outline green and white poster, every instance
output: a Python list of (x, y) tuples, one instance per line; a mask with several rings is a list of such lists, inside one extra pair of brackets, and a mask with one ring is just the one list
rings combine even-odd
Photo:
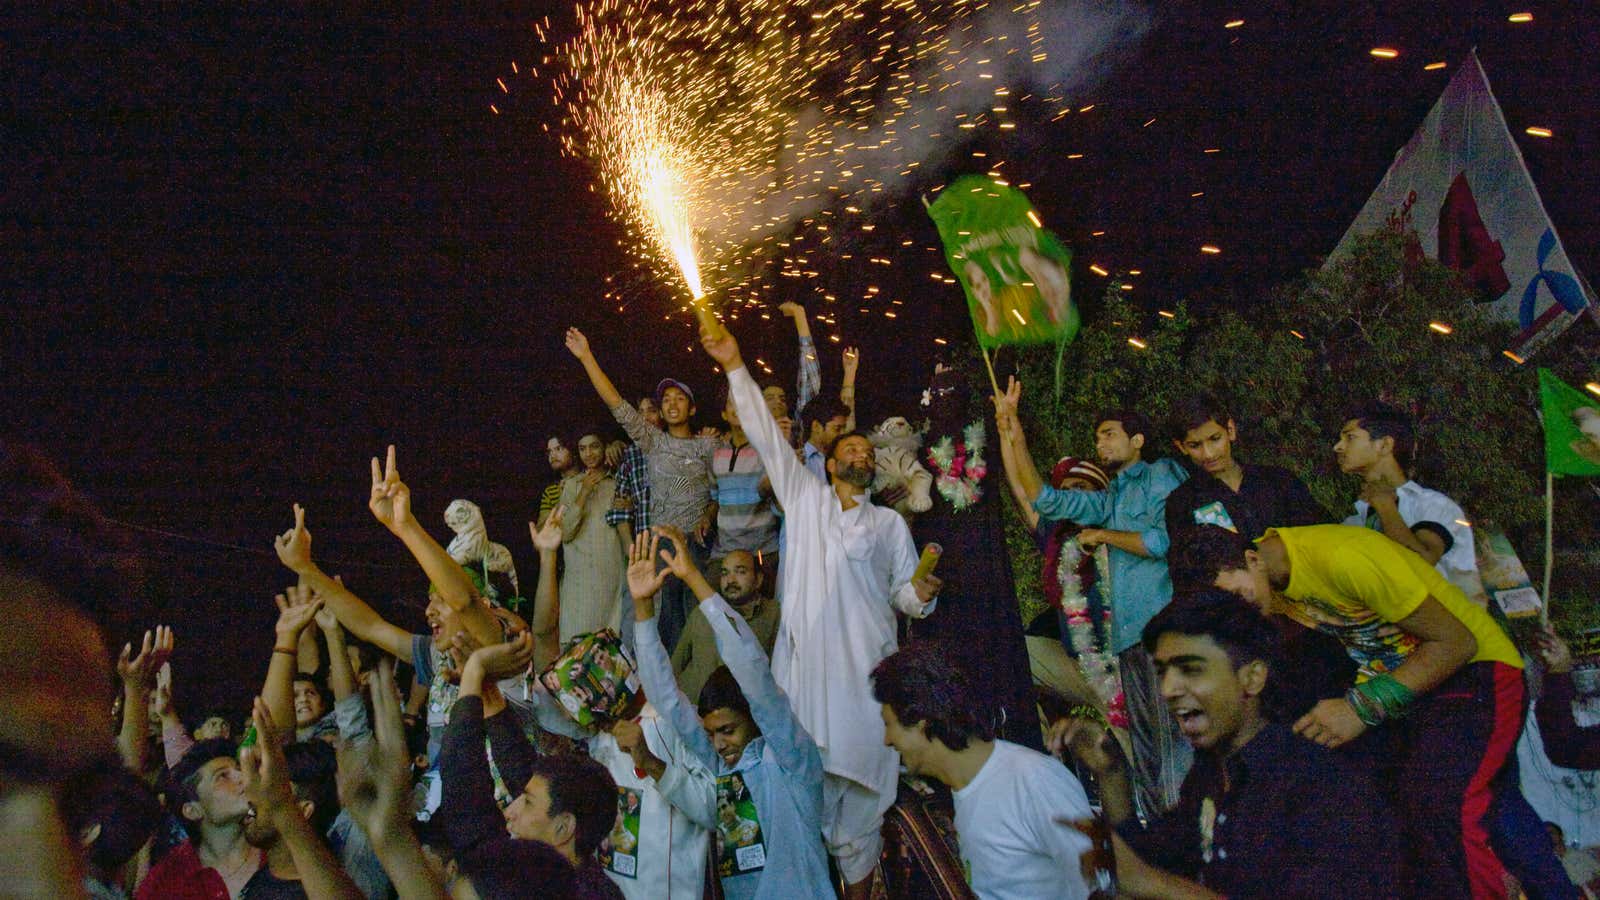
[(927, 209), (939, 232), (949, 265), (964, 289), (979, 344), (988, 349), (1010, 344), (1066, 343), (1076, 335), (1081, 319), (1072, 298), (1070, 276), (1071, 251), (1046, 229), (1024, 193), (985, 176), (965, 175), (946, 187)]

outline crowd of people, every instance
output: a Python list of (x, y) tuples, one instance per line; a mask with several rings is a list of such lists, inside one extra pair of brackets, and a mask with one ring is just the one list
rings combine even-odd
[[(319, 564), (304, 508), (273, 544), (291, 583), (278, 596), (273, 649), (251, 709), (184, 708), (189, 688), (168, 661), (184, 627), (155, 627), (106, 662), (90, 599), (123, 576), (97, 538), (93, 515), (41, 461), (8, 446), (2, 472), (15, 516), (0, 550), (6, 686), (0, 690), (0, 838), (9, 841), (0, 894), (110, 898), (444, 897), (813, 898), (884, 896), (886, 817), (909, 781), (944, 797), (966, 884), (977, 897), (1581, 897), (1600, 888), (1520, 794), (1515, 749), (1532, 697), (1550, 759), (1575, 768), (1600, 768), (1600, 729), (1576, 721), (1571, 651), (1548, 630), (1523, 654), (1478, 582), (1471, 527), (1457, 502), (1410, 479), (1416, 439), (1406, 414), (1376, 401), (1355, 405), (1329, 441), (1340, 469), (1361, 479), (1360, 498), (1348, 518), (1329, 515), (1292, 471), (1239, 461), (1240, 425), (1223, 402), (1197, 394), (1159, 428), (1137, 409), (1109, 410), (1090, 423), (1097, 459), (1059, 459), (1044, 477), (1026, 444), (1020, 383), (966, 406), (969, 388), (940, 366), (921, 410), (866, 434), (855, 427), (857, 351), (845, 351), (841, 390), (827, 396), (803, 307), (784, 304), (799, 337), (796, 394), (753, 377), (732, 334), (708, 326), (700, 343), (724, 373), (719, 427), (698, 427), (695, 389), (671, 376), (633, 403), (617, 390), (583, 332), (569, 328), (564, 341), (616, 425), (550, 436), (544, 445), (553, 477), (529, 526), (538, 572), (528, 599), (506, 546), (489, 541), (477, 506), (457, 500), (444, 516), (457, 538), (442, 546), (419, 520), (394, 447), (371, 461), (369, 511), (412, 555), (427, 583), (426, 633), (401, 628)], [(1023, 626), (1006, 558), (999, 492), (1008, 489), (1040, 547), (1046, 614)], [(927, 470), (905, 451), (908, 421), (927, 420)], [(89, 671), (121, 686), (116, 704)], [(1003, 473), (982, 458), (997, 446)]]

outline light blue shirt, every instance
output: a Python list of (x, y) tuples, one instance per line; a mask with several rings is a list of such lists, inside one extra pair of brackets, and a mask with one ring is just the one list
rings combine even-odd
[(1172, 588), (1166, 558), (1169, 543), (1164, 512), (1167, 496), (1189, 476), (1174, 459), (1160, 459), (1151, 464), (1139, 460), (1120, 471), (1105, 491), (1058, 490), (1045, 485), (1032, 505), (1044, 520), (1068, 520), (1084, 526), (1138, 533), (1150, 555), (1146, 558), (1114, 547), (1109, 548), (1114, 651), (1119, 653), (1139, 643), (1144, 626), (1171, 600)]
[(817, 745), (791, 711), (788, 699), (774, 680), (767, 657), (747, 623), (716, 593), (698, 606), (710, 624), (721, 658), (741, 687), (761, 736), (747, 744), (737, 764), (730, 767), (715, 751), (692, 704), (675, 683), (668, 654), (661, 643), (655, 620), (637, 623), (638, 675), (663, 724), (673, 729), (686, 748), (720, 776), (740, 774), (758, 813), (765, 850), (765, 866), (761, 870), (722, 879), (723, 893), (728, 900), (764, 900), (768, 898), (834, 898), (822, 838), (822, 761)]

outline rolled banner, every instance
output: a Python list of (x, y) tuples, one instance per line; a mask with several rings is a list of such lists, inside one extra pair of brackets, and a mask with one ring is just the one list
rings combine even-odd
[(942, 556), (942, 545), (931, 542), (924, 547), (912, 577), (912, 582), (931, 574)]

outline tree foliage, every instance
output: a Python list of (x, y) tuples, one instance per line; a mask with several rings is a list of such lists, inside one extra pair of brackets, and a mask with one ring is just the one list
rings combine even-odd
[[(1055, 394), (1056, 348), (1021, 350), (1014, 364), (1024, 385), (1023, 414), (1031, 447), (1043, 470), (1060, 455), (1093, 456), (1092, 432), (1098, 410), (1121, 406), (1142, 410), (1156, 422), (1159, 437), (1147, 444), (1147, 455), (1174, 453), (1166, 420), (1175, 403), (1204, 390), (1230, 403), (1240, 432), (1236, 452), (1245, 461), (1281, 465), (1300, 475), (1332, 517), (1348, 515), (1359, 484), (1339, 471), (1331, 449), (1348, 408), (1360, 400), (1379, 399), (1409, 411), (1417, 423), (1416, 480), (1456, 498), (1475, 525), (1507, 531), (1535, 579), (1542, 564), (1543, 456), (1535, 372), (1503, 356), (1515, 332), (1477, 303), (1452, 270), (1422, 256), (1413, 237), (1383, 232), (1363, 238), (1349, 256), (1325, 270), (1315, 270), (1271, 293), (1269, 303), (1199, 315), (1181, 304), (1153, 314), (1137, 307), (1115, 277), (1074, 343), (1062, 352), (1060, 394)], [(1010, 537), (1025, 614), (1039, 611), (1038, 563), (1031, 539), (1019, 529)]]

